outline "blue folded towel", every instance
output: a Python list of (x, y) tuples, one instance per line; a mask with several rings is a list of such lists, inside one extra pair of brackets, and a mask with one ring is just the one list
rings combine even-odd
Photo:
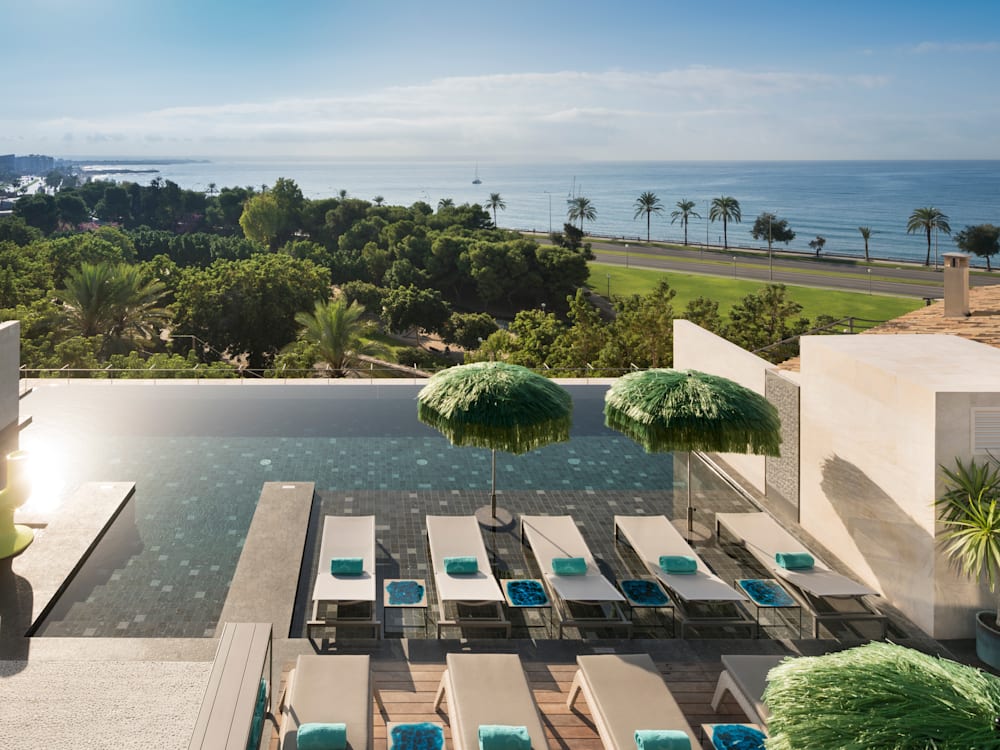
[(479, 750), (531, 750), (531, 741), (526, 726), (490, 725), (480, 725), (478, 729)]
[(586, 575), (587, 569), (587, 565), (586, 560), (582, 557), (555, 557), (551, 562), (553, 573), (560, 576), (579, 576)]
[(815, 561), (812, 555), (806, 552), (776, 552), (775, 559), (778, 565), (786, 569), (793, 570), (811, 569), (814, 565)]
[(474, 574), (478, 572), (478, 561), (476, 557), (472, 556), (459, 556), (455, 557), (448, 557), (444, 558), (444, 566), (446, 574)]
[(678, 730), (635, 730), (635, 739), (637, 750), (690, 750), (691, 746), (690, 739), (686, 732)]
[(672, 574), (694, 574), (697, 570), (697, 561), (693, 556), (675, 555), (664, 555), (659, 558), (659, 566), (666, 572)]
[(345, 750), (347, 746), (347, 729), (345, 723), (304, 723), (298, 727), (296, 738), (296, 745), (299, 750)]
[(332, 575), (354, 576), (359, 576), (363, 574), (364, 570), (364, 563), (363, 558), (357, 557), (335, 557), (331, 559), (330, 571)]

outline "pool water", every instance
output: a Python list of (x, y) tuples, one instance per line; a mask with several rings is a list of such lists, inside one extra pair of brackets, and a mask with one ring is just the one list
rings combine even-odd
[[(21, 435), (21, 446), (46, 460), (46, 473), (61, 480), (62, 492), (70, 493), (83, 481), (136, 481), (136, 494), (35, 633), (48, 636), (207, 637), (213, 635), (264, 481), (312, 481), (318, 491), (425, 491), (490, 488), (490, 451), (452, 447), (445, 438), (417, 421), (415, 397), (421, 386), (403, 384), (257, 385), (62, 384), (39, 387), (20, 403), (34, 421)], [(519, 456), (497, 453), (497, 487), (502, 490), (666, 490), (672, 486), (671, 462), (667, 456), (646, 454), (640, 446), (603, 426), (604, 385), (573, 385), (574, 423), (570, 441)]]

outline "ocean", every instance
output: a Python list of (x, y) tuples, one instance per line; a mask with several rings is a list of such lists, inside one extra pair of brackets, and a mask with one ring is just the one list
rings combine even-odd
[[(969, 224), (1000, 223), (1000, 161), (637, 162), (533, 163), (464, 163), (436, 161), (214, 160), (202, 162), (139, 165), (132, 159), (127, 169), (158, 168), (159, 174), (119, 174), (105, 177), (147, 183), (157, 175), (192, 190), (206, 190), (211, 182), (218, 187), (271, 185), (280, 177), (292, 178), (309, 198), (330, 197), (345, 189), (350, 196), (370, 200), (380, 194), (388, 204), (408, 205), (423, 200), (436, 208), (439, 200), (450, 197), (455, 203), (486, 203), (491, 193), (499, 193), (507, 208), (497, 213), (498, 224), (503, 228), (544, 231), (559, 230), (566, 219), (568, 198), (586, 195), (598, 213), (595, 221), (585, 223), (585, 230), (595, 235), (646, 239), (645, 215), (633, 219), (635, 201), (641, 192), (653, 191), (665, 206), (662, 214), (652, 216), (651, 239), (680, 242), (684, 234), (679, 223), (671, 224), (670, 213), (680, 199), (694, 200), (702, 219), (693, 219), (689, 227), (689, 243), (722, 244), (722, 224), (706, 222), (710, 199), (726, 194), (739, 200), (743, 222), (729, 225), (729, 245), (758, 247), (767, 245), (749, 237), (755, 217), (765, 210), (787, 219), (796, 236), (787, 248), (810, 253), (808, 243), (820, 234), (827, 240), (823, 254), (863, 257), (864, 243), (857, 227), (871, 226), (870, 253), (874, 258), (923, 261), (927, 251), (925, 234), (906, 234), (907, 219), (915, 208), (934, 205), (949, 217), (953, 235)], [(952, 238), (943, 234), (936, 238), (938, 254), (957, 250)], [(471, 184), (477, 172), (482, 184)]]

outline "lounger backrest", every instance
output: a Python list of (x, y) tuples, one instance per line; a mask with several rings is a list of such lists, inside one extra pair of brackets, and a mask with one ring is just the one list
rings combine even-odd
[(671, 729), (684, 731), (690, 736), (692, 748), (700, 747), (700, 742), (648, 654), (604, 654), (578, 656), (577, 661), (586, 681), (592, 714), (599, 715), (611, 744), (611, 750), (635, 750), (634, 731), (641, 729)]
[(352, 750), (360, 750), (371, 747), (373, 717), (370, 660), (369, 655), (300, 655), (290, 676), (291, 688), (285, 700), (286, 709), (282, 725), (280, 747), (284, 750), (297, 750), (296, 735), (298, 726), (310, 722), (347, 724), (348, 747)]
[(481, 724), (492, 724), (527, 727), (533, 750), (542, 750), (547, 747), (544, 729), (518, 654), (467, 654), (451, 653), (446, 656), (451, 688), (448, 695), (450, 720), (453, 732), (460, 739), (455, 744), (467, 750), (478, 748), (478, 729)]
[(474, 556), (477, 560), (479, 571), (489, 574), (491, 569), (489, 559), (477, 520), (474, 516), (429, 516), (425, 518), (428, 535), (428, 543), (430, 548), (433, 568), (436, 573), (444, 573), (444, 561), (446, 557)]
[(587, 563), (587, 575), (602, 575), (579, 529), (571, 516), (522, 516), (522, 531), (527, 537), (540, 567), (544, 574), (553, 575), (552, 560), (557, 557), (583, 557)]
[[(376, 601), (375, 516), (326, 516), (324, 519), (316, 580), (313, 591), (312, 601)], [(331, 575), (329, 562), (336, 557), (360, 557), (363, 561), (363, 573), (358, 576)]]

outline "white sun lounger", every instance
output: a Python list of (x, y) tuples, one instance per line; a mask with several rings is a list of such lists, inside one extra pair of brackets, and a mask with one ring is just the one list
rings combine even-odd
[[(632, 623), (625, 615), (620, 604), (626, 599), (601, 572), (571, 515), (557, 516), (521, 516), (521, 540), (530, 546), (541, 570), (543, 579), (559, 611), (559, 638), (565, 626), (578, 627), (592, 626), (605, 627), (624, 627), (631, 637)], [(587, 567), (585, 575), (575, 576), (555, 575), (551, 560), (558, 557), (579, 557), (585, 559)], [(587, 616), (573, 617), (571, 607), (579, 604), (600, 606), (603, 615), (599, 617)]]
[(677, 730), (687, 732), (693, 749), (701, 747), (701, 743), (665, 683), (659, 671), (648, 654), (599, 654), (577, 656), (578, 669), (569, 692), (567, 705), (571, 710), (579, 694), (583, 693), (605, 750), (635, 750), (636, 744), (634, 734), (636, 730)]
[(457, 750), (475, 750), (479, 747), (478, 730), (481, 725), (525, 726), (531, 741), (532, 750), (543, 750), (548, 747), (542, 722), (519, 658), (517, 654), (448, 653), (445, 670), (435, 697), (434, 710), (438, 711), (443, 699), (447, 697), (453, 748)]
[[(663, 583), (674, 599), (675, 611), (681, 622), (681, 637), (684, 637), (686, 625), (707, 625), (756, 627), (755, 621), (741, 605), (747, 597), (715, 575), (665, 516), (625, 516), (615, 515), (615, 540), (623, 538), (633, 549), (649, 573)], [(697, 570), (691, 574), (670, 574), (659, 566), (659, 558), (664, 555), (690, 556), (696, 560)], [(710, 613), (696, 613), (692, 605), (727, 604), (724, 611), (717, 609)]]
[[(512, 624), (504, 617), (503, 603), (505, 599), (498, 583), (492, 573), (489, 559), (481, 534), (479, 524), (474, 516), (426, 516), (426, 524), (431, 560), (438, 599), (439, 615), (437, 626), (437, 635), (440, 639), (441, 630), (444, 626), (503, 628), (509, 638)], [(445, 569), (446, 557), (476, 557), (478, 570), (475, 574), (455, 575), (447, 573)], [(460, 612), (452, 619), (447, 618), (447, 604), (454, 604), (457, 611), (462, 606), (474, 606), (477, 610), (484, 609), (491, 611), (492, 615), (461, 616)]]
[(766, 728), (770, 713), (763, 701), (763, 696), (767, 683), (767, 677), (771, 669), (789, 657), (773, 655), (722, 655), (721, 660), (724, 668), (720, 675), (711, 703), (713, 711), (717, 711), (724, 694), (730, 692), (742, 709), (750, 721)]
[[(375, 516), (325, 516), (316, 579), (312, 594), (312, 618), (307, 624), (307, 632), (316, 627), (346, 625), (371, 626), (377, 638), (381, 633), (381, 626), (375, 615), (375, 605), (377, 596), (375, 550)], [(329, 571), (332, 558), (346, 558), (363, 559), (363, 573), (357, 576), (334, 575)], [(341, 616), (340, 609), (342, 605), (367, 605), (361, 616)], [(338, 616), (321, 618), (319, 614), (320, 605), (330, 603), (338, 604)]]
[(809, 551), (773, 518), (765, 512), (749, 513), (721, 513), (716, 515), (717, 536), (724, 530), (732, 537), (743, 544), (753, 557), (770, 573), (791, 585), (792, 591), (814, 616), (814, 637), (818, 639), (820, 625), (825, 622), (873, 621), (880, 625), (882, 639), (886, 635), (887, 617), (863, 600), (866, 596), (877, 595), (876, 591), (832, 570), (815, 555), (813, 568), (803, 570), (789, 570), (777, 564), (775, 554)]
[(279, 706), (280, 717), (279, 750), (296, 750), (298, 727), (307, 723), (345, 723), (347, 727), (347, 747), (351, 750), (369, 750), (374, 747), (372, 698), (382, 708), (382, 701), (373, 683), (369, 655), (298, 655), (295, 668), (290, 671)]

